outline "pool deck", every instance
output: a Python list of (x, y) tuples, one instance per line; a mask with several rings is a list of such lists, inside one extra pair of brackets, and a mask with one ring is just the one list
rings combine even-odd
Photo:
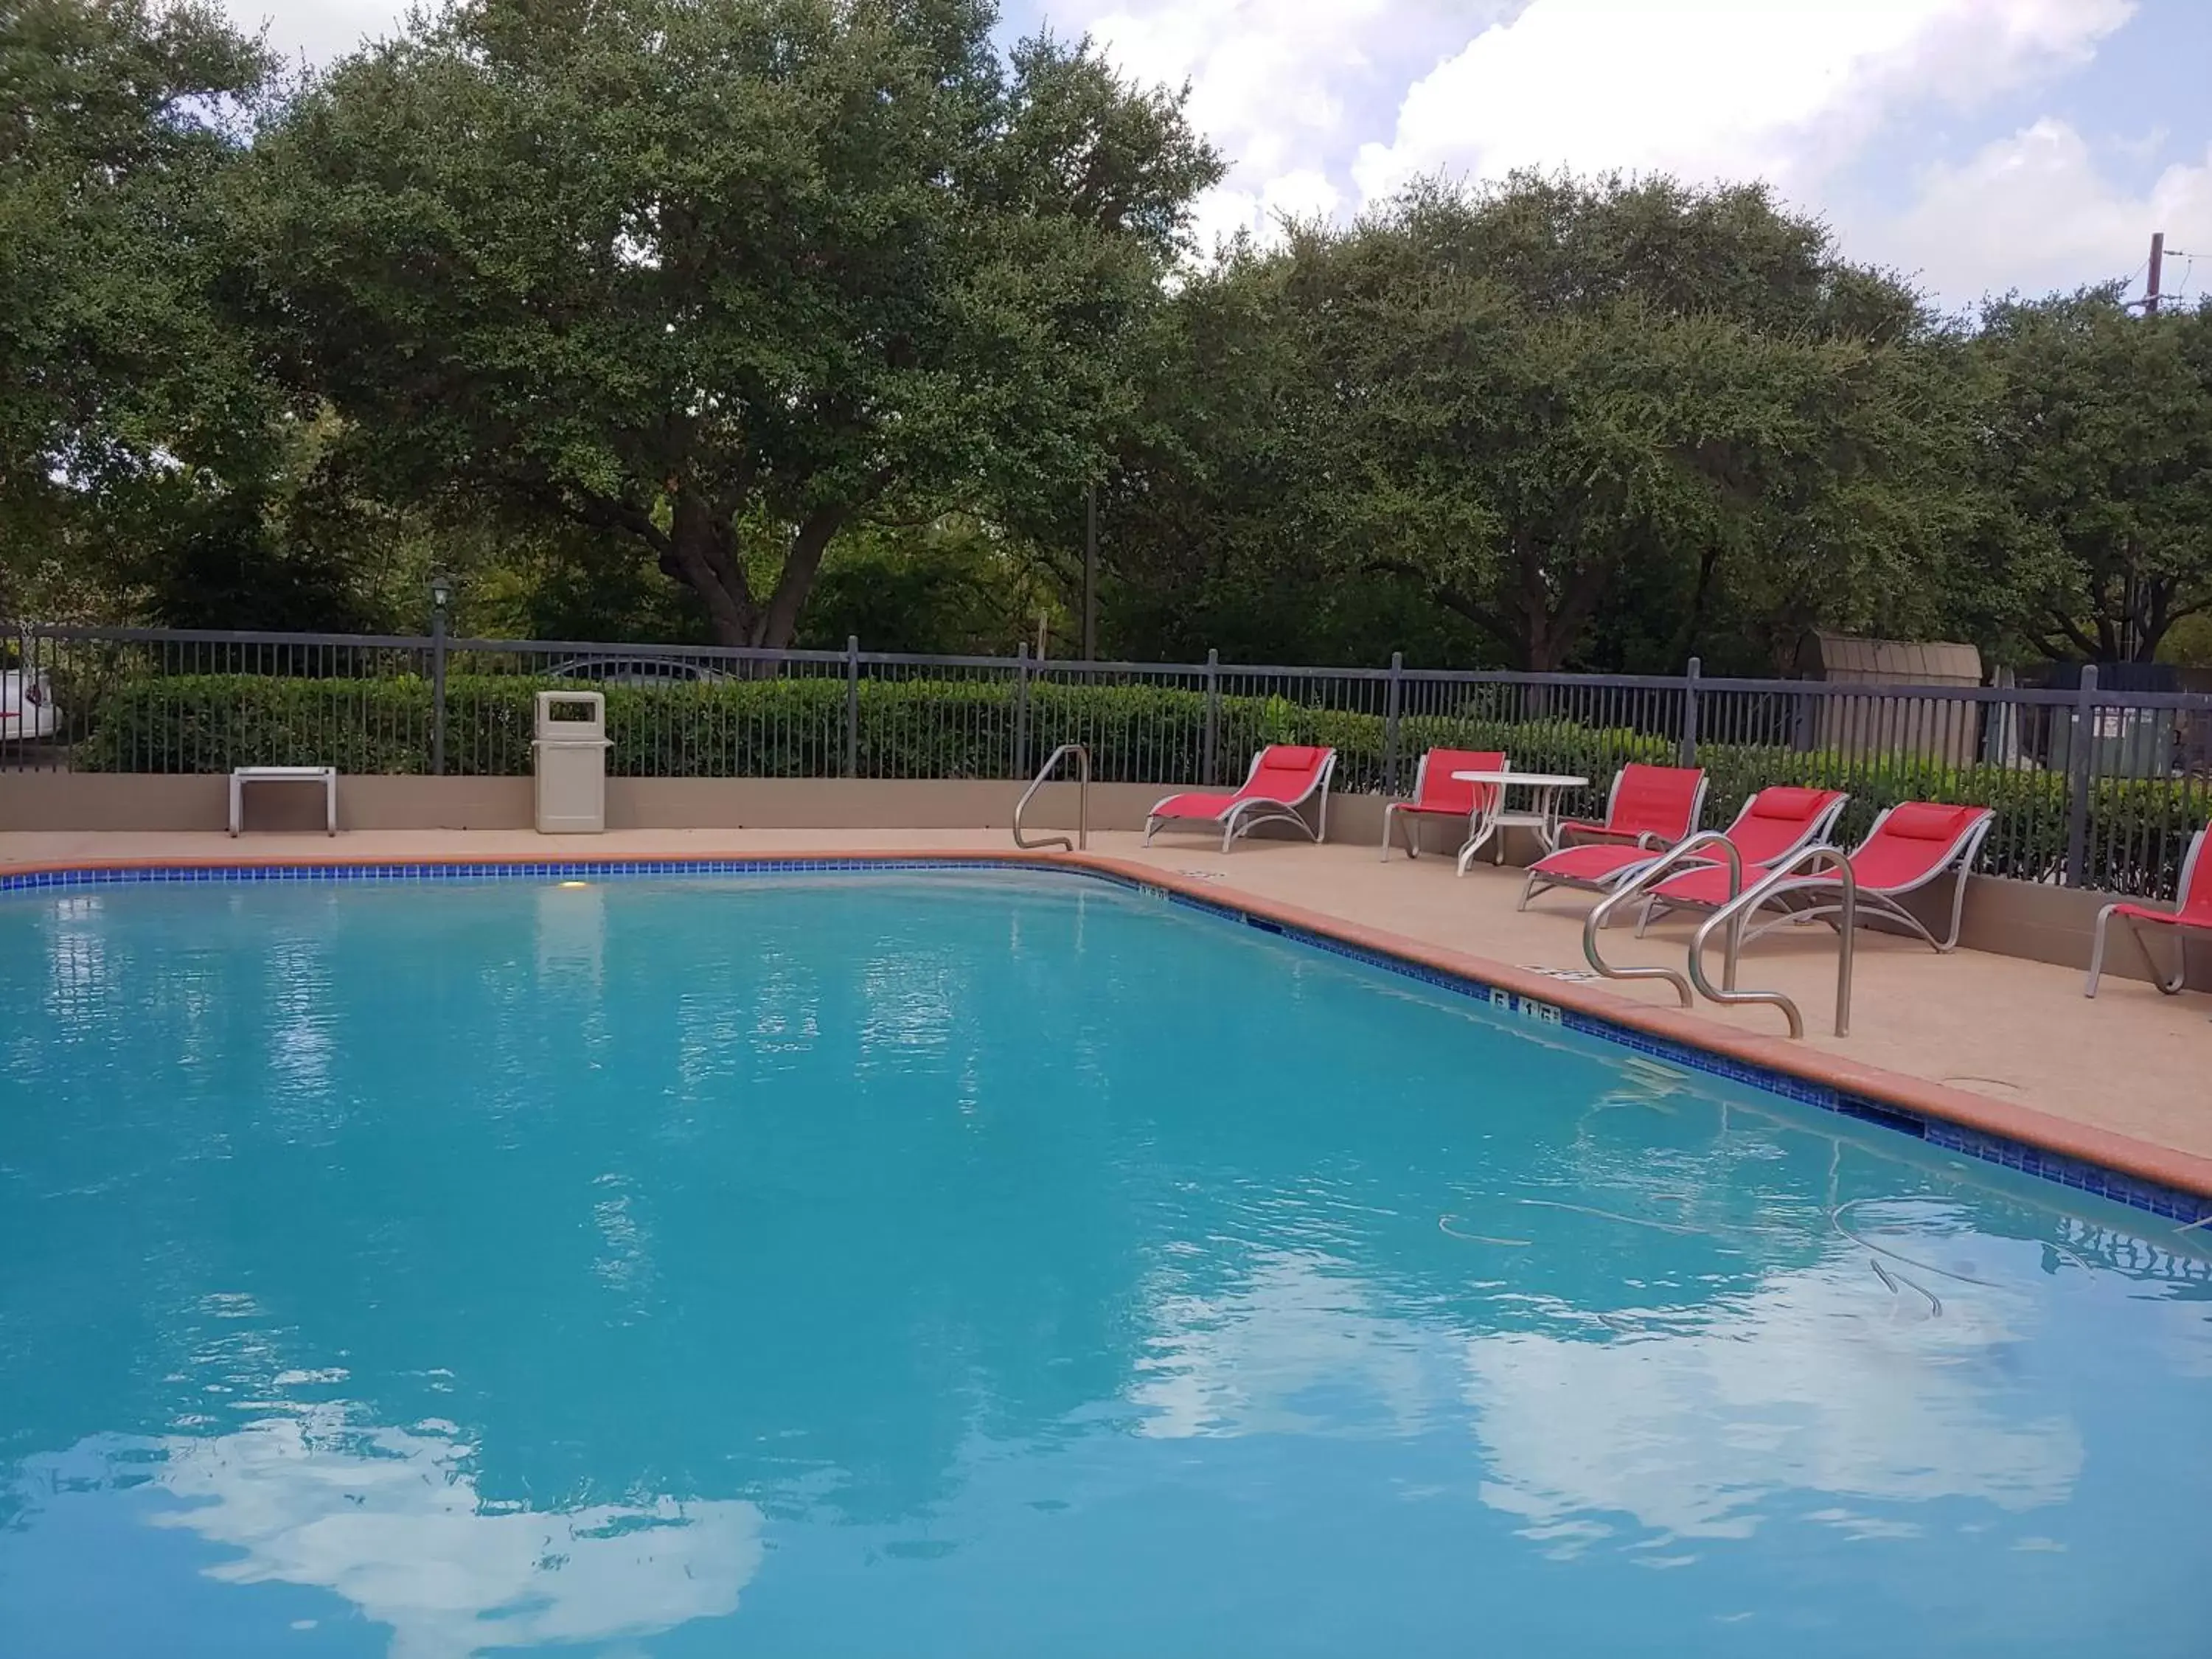
[[(2108, 976), (2096, 1001), (2084, 1000), (2079, 970), (1967, 951), (1941, 957), (1917, 940), (1862, 932), (1850, 1036), (1831, 1036), (1837, 956), (1826, 928), (1771, 934), (1747, 949), (1742, 986), (1786, 991), (1802, 1008), (1809, 1036), (1793, 1042), (1773, 1007), (1680, 1009), (1665, 983), (1571, 981), (1552, 975), (1584, 973), (1580, 924), (1589, 896), (1557, 891), (1516, 912), (1522, 872), (1479, 866), (1461, 879), (1447, 857), (1379, 862), (1375, 847), (1249, 841), (1224, 855), (1209, 837), (1166, 837), (1147, 850), (1134, 834), (1095, 833), (1086, 860), (1618, 1021), (2197, 1193), (2212, 1191), (2212, 997), (2161, 997), (2147, 982)], [(1018, 855), (1004, 831), (767, 830), (623, 830), (596, 836), (542, 837), (526, 831), (356, 831), (337, 836), (83, 833), (0, 834), (0, 871), (138, 863), (336, 862), (967, 854), (1063, 862), (1065, 855)], [(1691, 924), (1673, 921), (1638, 942), (1626, 926), (1607, 933), (1607, 954), (1619, 963), (1680, 967)]]

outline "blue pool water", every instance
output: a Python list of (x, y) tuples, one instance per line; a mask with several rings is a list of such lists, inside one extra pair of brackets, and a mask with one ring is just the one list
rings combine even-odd
[(1365, 965), (1092, 881), (940, 874), (696, 882), (123, 888), (0, 898), (0, 1650), (15, 1659), (84, 1655), (1115, 1656), (1976, 1656), (2202, 1659), (2212, 1625), (2212, 1277), (2202, 1248), (2166, 1223), (1525, 1020)]

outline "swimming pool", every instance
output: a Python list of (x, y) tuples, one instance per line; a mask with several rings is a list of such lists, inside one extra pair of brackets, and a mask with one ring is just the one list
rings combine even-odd
[(2212, 1269), (2173, 1224), (1143, 895), (1079, 878), (947, 873), (741, 878), (87, 888), (0, 899), (0, 1625), (8, 1653), (1178, 1655), (2201, 1655), (2212, 1596), (2197, 1502), (2212, 1451)]

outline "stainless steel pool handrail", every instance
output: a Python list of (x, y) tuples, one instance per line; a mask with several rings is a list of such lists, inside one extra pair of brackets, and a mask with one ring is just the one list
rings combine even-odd
[[(1065, 850), (1087, 849), (1087, 797), (1091, 778), (1091, 754), (1086, 745), (1080, 743), (1065, 743), (1055, 748), (1018, 800), (1012, 817), (1012, 835), (1017, 847), (1029, 851), (1057, 846)], [(1072, 842), (1064, 836), (1044, 837), (1033, 842), (1024, 838), (1022, 819), (1034, 796), (1048, 780), (1063, 758), (1072, 754), (1079, 758), (1077, 840)]]
[[(1717, 911), (1700, 927), (1691, 945), (1687, 965), (1690, 977), (1699, 994), (1722, 1005), (1768, 1004), (1783, 1009), (1792, 1038), (1802, 1038), (1806, 1027), (1794, 1000), (1779, 991), (1745, 992), (1735, 989), (1737, 961), (1743, 943), (1743, 921), (1762, 903), (1781, 891), (1820, 884), (1820, 879), (1805, 875), (1807, 866), (1823, 861), (1832, 867), (1842, 890), (1838, 936), (1838, 968), (1834, 1036), (1848, 1036), (1855, 950), (1858, 884), (1847, 852), (1829, 843), (1818, 843), (1801, 849), (1771, 868), (1759, 881)], [(1724, 988), (1715, 990), (1704, 973), (1704, 958), (1710, 936), (1717, 929), (1723, 929)]]
[(1741, 889), (1743, 877), (1741, 852), (1722, 830), (1707, 830), (1689, 836), (1597, 902), (1587, 915), (1583, 930), (1583, 953), (1591, 968), (1602, 977), (1624, 980), (1663, 979), (1674, 985), (1685, 1009), (1695, 1002), (1691, 981), (1672, 969), (1657, 966), (1622, 967), (1606, 963), (1598, 949), (1598, 933), (1621, 904), (1644, 893), (1703, 848), (1716, 844), (1723, 850), (1730, 873), (1729, 891), (1733, 896)]

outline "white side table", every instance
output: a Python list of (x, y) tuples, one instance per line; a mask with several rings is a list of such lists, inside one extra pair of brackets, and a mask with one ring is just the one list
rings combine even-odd
[(294, 766), (258, 766), (235, 768), (230, 775), (228, 824), (229, 834), (234, 837), (241, 832), (244, 786), (249, 783), (274, 782), (320, 782), (325, 793), (326, 833), (334, 836), (337, 831), (337, 806), (336, 788), (338, 771), (333, 767)]
[[(1559, 797), (1564, 791), (1588, 787), (1589, 779), (1577, 775), (1511, 772), (1505, 770), (1453, 771), (1455, 781), (1494, 786), (1499, 791), (1497, 807), (1482, 814), (1458, 857), (1457, 871), (1462, 876), (1479, 852), (1503, 829), (1518, 827), (1533, 830), (1547, 853), (1557, 850), (1559, 841)], [(1530, 804), (1518, 811), (1510, 809), (1508, 792), (1517, 789), (1530, 792)]]

